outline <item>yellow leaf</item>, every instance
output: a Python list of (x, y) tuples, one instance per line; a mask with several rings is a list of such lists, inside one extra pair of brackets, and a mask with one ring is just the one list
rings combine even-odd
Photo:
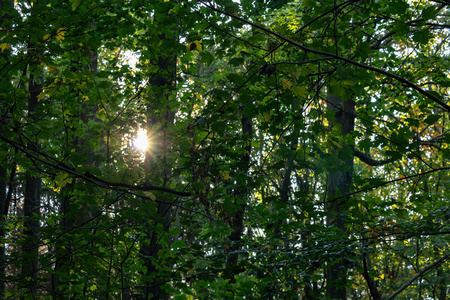
[(62, 40), (66, 39), (65, 38), (65, 36), (64, 36), (66, 32), (67, 31), (63, 29), (59, 29), (61, 30), (58, 30), (58, 32), (55, 38), (62, 43)]
[(285, 79), (281, 79), (281, 82), (284, 89), (290, 89), (292, 86), (292, 84), (289, 80)]
[(230, 175), (228, 171), (224, 171), (224, 180), (229, 180), (230, 179)]
[(3, 43), (1, 44), (0, 45), (1, 50), (3, 53), (3, 51), (11, 48), (11, 44)]
[(192, 42), (191, 42), (186, 45), (188, 51), (196, 50), (200, 51), (202, 50), (202, 46), (200, 42), (201, 41), (196, 40)]
[(45, 41), (51, 38), (51, 34), (48, 34), (44, 36), (43, 39)]
[(68, 177), (68, 174), (66, 173), (58, 173), (55, 178), (55, 180), (56, 186), (54, 186), (52, 187), (53, 191), (57, 192), (59, 193), (63, 187), (67, 185), (72, 183), (72, 178)]
[(59, 73), (60, 71), (59, 69), (53, 66), (47, 66), (48, 71), (54, 73)]
[(271, 115), (269, 111), (263, 113), (264, 119), (266, 122), (269, 122), (271, 118)]
[(156, 196), (151, 192), (150, 191), (146, 191), (145, 193), (144, 191), (145, 196), (149, 198), (154, 201), (156, 200)]
[(332, 140), (331, 139), (331, 143), (337, 147), (339, 148), (343, 148), (341, 147), (343, 146), (338, 143)]
[(104, 109), (100, 109), (97, 113), (97, 116), (100, 120), (105, 121), (107, 116), (106, 115), (106, 111)]
[(354, 86), (354, 81), (350, 80), (344, 80), (340, 82), (345, 86), (349, 87), (350, 86)]
[(39, 102), (44, 98), (45, 94), (43, 92), (41, 93), (37, 96), (37, 101)]
[(302, 98), (306, 97), (307, 95), (307, 89), (303, 86), (296, 86), (291, 89), (296, 96)]
[(71, 1), (72, 3), (72, 10), (74, 11), (78, 8), (81, 3), (81, 0), (73, 0)]

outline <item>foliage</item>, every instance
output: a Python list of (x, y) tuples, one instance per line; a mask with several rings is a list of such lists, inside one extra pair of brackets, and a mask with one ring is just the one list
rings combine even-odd
[[(449, 86), (448, 3), (444, 1), (336, 1), (326, 0), (278, 1), (224, 0), (98, 1), (2, 1), (0, 17), (0, 121), (1, 293), (3, 298), (106, 299), (164, 299), (251, 298), (274, 299), (329, 299), (344, 291), (340, 299), (446, 299), (449, 282), (449, 142), (447, 93)], [(143, 154), (133, 147), (133, 138), (141, 128), (146, 130), (150, 146)], [(39, 204), (30, 205), (31, 194), (38, 196)], [(43, 186), (32, 188), (33, 177)], [(342, 279), (332, 271), (340, 268)]]

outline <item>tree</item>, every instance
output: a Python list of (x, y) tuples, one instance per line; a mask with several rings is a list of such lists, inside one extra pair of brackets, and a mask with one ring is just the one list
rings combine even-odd
[[(0, 128), (1, 284), (2, 298), (65, 298), (180, 299), (194, 298), (335, 299), (444, 299), (447, 295), (449, 230), (448, 225), (448, 112), (450, 108), (445, 97), (448, 87), (448, 3), (441, 1), (342, 1), (320, 0), (286, 1), (109, 1), (1, 1), (0, 72), (1, 123)], [(133, 144), (137, 132), (146, 129), (149, 148), (141, 153)]]

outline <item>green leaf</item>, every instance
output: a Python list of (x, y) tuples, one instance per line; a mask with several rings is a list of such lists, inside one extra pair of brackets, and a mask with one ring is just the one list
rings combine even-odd
[(431, 125), (432, 125), (442, 117), (439, 115), (429, 115), (424, 121), (426, 124)]
[(214, 62), (214, 57), (210, 52), (206, 51), (199, 52), (201, 57), (200, 62), (209, 65), (213, 62)]
[(426, 20), (430, 19), (434, 19), (434, 18), (438, 12), (438, 11), (436, 7), (432, 6), (427, 8), (422, 11), (422, 18)]
[(367, 138), (358, 143), (359, 150), (367, 153), (371, 151), (370, 150), (373, 144), (371, 140)]
[(187, 247), (184, 241), (182, 240), (178, 240), (173, 243), (172, 244), (172, 248), (176, 250), (176, 249), (185, 248)]
[(443, 100), (443, 96), (439, 93), (435, 91), (431, 90), (426, 91), (429, 93), (440, 100)]
[(244, 82), (244, 80), (242, 76), (235, 74), (230, 74), (226, 76), (228, 77), (227, 78), (233, 83), (237, 86), (239, 86), (243, 84)]
[(253, 0), (241, 0), (240, 3), (242, 6), (243, 10), (248, 11), (252, 10), (253, 8)]
[(406, 1), (402, 0), (390, 0), (392, 1), (388, 1), (388, 4), (390, 12), (396, 14), (404, 14), (407, 9), (408, 9), (409, 5)]
[(229, 64), (236, 66), (242, 66), (244, 64), (245, 60), (244, 58), (239, 57), (235, 57), (229, 60)]
[(393, 23), (393, 29), (396, 33), (400, 35), (400, 36), (405, 35), (408, 33), (409, 33), (410, 29), (408, 25), (403, 21), (399, 20), (398, 20)]
[(55, 223), (56, 224), (54, 219), (51, 217), (50, 217), (46, 219), (48, 225), (53, 227), (54, 225), (55, 227)]
[(330, 93), (337, 97), (341, 97), (345, 96), (346, 92), (345, 88), (342, 85), (342, 84), (337, 83), (331, 86), (330, 87)]
[(223, 207), (223, 208), (226, 214), (230, 216), (232, 216), (234, 213), (234, 206), (231, 198), (229, 197), (228, 197), (224, 200)]
[(450, 87), (450, 81), (444, 80), (446, 81), (441, 81), (437, 83), (442, 87)]
[(449, 160), (450, 158), (450, 149), (442, 149), (442, 152), (443, 158)]
[(422, 29), (414, 33), (413, 38), (414, 41), (420, 44), (427, 44), (431, 38), (432, 36), (431, 32), (429, 30), (425, 29)]

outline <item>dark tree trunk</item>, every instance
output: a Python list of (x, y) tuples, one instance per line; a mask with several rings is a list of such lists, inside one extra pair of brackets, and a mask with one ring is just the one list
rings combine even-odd
[[(238, 263), (239, 256), (236, 252), (241, 248), (240, 242), (244, 231), (244, 216), (246, 204), (246, 199), (248, 192), (248, 183), (243, 186), (241, 187), (236, 187), (234, 204), (237, 209), (232, 217), (231, 215), (229, 221), (230, 225), (233, 229), (232, 233), (228, 236), (228, 240), (230, 241), (229, 252), (226, 262), (226, 277), (230, 283), (236, 283), (235, 276), (241, 272)], [(253, 137), (252, 120), (247, 116), (243, 114), (241, 119), (242, 129), (242, 134), (246, 140), (244, 141), (245, 147), (245, 153), (240, 164), (240, 172), (247, 174), (250, 165), (251, 145), (252, 135)]]
[[(156, 64), (159, 69), (158, 73), (149, 83), (155, 91), (155, 95), (148, 100), (147, 116), (148, 132), (153, 128), (160, 128), (155, 135), (158, 140), (152, 147), (152, 151), (147, 151), (145, 159), (145, 163), (147, 170), (147, 176), (146, 180), (151, 181), (154, 176), (162, 178), (164, 187), (170, 184), (171, 169), (167, 161), (167, 155), (170, 151), (171, 145), (171, 141), (168, 135), (168, 128), (174, 123), (175, 115), (175, 111), (171, 106), (171, 90), (175, 80), (176, 72), (176, 56), (159, 56)], [(163, 248), (161, 244), (164, 238), (164, 243), (171, 244), (168, 235), (174, 212), (170, 200), (164, 198), (157, 202), (157, 213), (151, 225), (147, 225), (144, 230), (145, 236), (145, 240), (141, 242), (140, 253), (146, 268), (143, 292), (139, 295), (139, 299), (167, 299), (170, 297), (163, 287), (169, 280), (166, 275), (160, 273), (159, 269), (169, 267), (166, 263), (161, 264), (160, 252)], [(158, 37), (162, 40), (167, 38), (164, 33)], [(161, 225), (160, 230), (154, 229)], [(155, 165), (164, 166), (161, 168)]]
[[(37, 290), (38, 257), (39, 241), (39, 223), (40, 207), (41, 185), (41, 179), (36, 175), (34, 170), (29, 170), (25, 178), (23, 212), (24, 210), (24, 227), (23, 234), (24, 242), (22, 246), (22, 254), (23, 256), (21, 270), (21, 274), (25, 279), (24, 287), (29, 294), (36, 294)], [(31, 124), (37, 120), (36, 110), (38, 105), (38, 96), (42, 91), (42, 86), (33, 75), (30, 75), (29, 90), (30, 96), (28, 102), (28, 117)], [(39, 150), (39, 146), (37, 136), (35, 139), (31, 138), (28, 147), (35, 153)], [(33, 133), (34, 129), (29, 131)]]
[[(4, 226), (3, 225), (6, 220), (8, 213), (9, 204), (7, 188), (8, 186), (8, 171), (6, 161), (0, 162), (5, 165), (0, 165), (0, 238), (2, 241), (5, 236)], [(2, 21), (9, 17), (8, 16), (7, 11), (13, 7), (14, 2), (9, 0), (0, 0), (0, 27), (5, 28)], [(5, 278), (6, 274), (6, 251), (4, 243), (0, 243), (0, 278)], [(4, 123), (0, 125), (0, 132), (2, 132), (4, 125), (8, 123), (8, 117), (7, 104), (5, 99), (0, 99), (0, 118)], [(5, 299), (5, 282), (0, 281), (0, 299)], [(6, 62), (8, 61), (8, 51), (2, 51), (0, 54), (0, 58)], [(9, 91), (3, 89), (0, 93), (8, 93)], [(11, 174), (14, 175), (14, 170), (11, 170)], [(2, 149), (6, 145), (1, 145)]]
[[(59, 212), (62, 216), (61, 221), (61, 226), (63, 231), (70, 231), (76, 226), (91, 219), (99, 209), (95, 203), (85, 203), (84, 209), (74, 208), (71, 202), (73, 192), (75, 187), (74, 182), (64, 187), (61, 194)], [(73, 263), (72, 246), (73, 241), (70, 234), (66, 234), (65, 236), (56, 247), (56, 254), (55, 271), (51, 279), (52, 291), (54, 299), (61, 299), (62, 295), (59, 286), (68, 282), (60, 282), (60, 274), (66, 272), (70, 272), (71, 264)], [(71, 144), (71, 149), (76, 149), (77, 153), (82, 153), (86, 159), (85, 164), (99, 168), (99, 164), (94, 159), (96, 153), (90, 147), (88, 142), (90, 134), (86, 134), (87, 138), (76, 139), (75, 133), (76, 129), (67, 127), (67, 136), (75, 137)], [(80, 99), (80, 106), (79, 117), (85, 125), (92, 120), (97, 121), (96, 113), (98, 109), (97, 105), (87, 104)], [(96, 74), (98, 66), (98, 52), (94, 50), (88, 53), (87, 57), (89, 58), (90, 64), (84, 67), (84, 70), (88, 71), (93, 75)], [(73, 66), (70, 70), (75, 73), (83, 70), (80, 66), (80, 61), (72, 61)], [(71, 92), (80, 98), (80, 91), (71, 87)]]
[[(0, 215), (0, 239), (4, 238), (5, 234), (3, 225), (6, 220), (7, 214), (7, 206), (9, 206), (7, 203), (7, 184), (6, 180), (7, 174), (7, 169), (1, 165), (0, 170)], [(6, 257), (5, 244), (1, 242), (0, 247), (0, 278), (5, 278), (6, 272)], [(5, 299), (5, 284), (2, 280), (0, 283), (0, 299)]]
[[(338, 165), (334, 166), (330, 166), (331, 170), (327, 175), (327, 199), (330, 200), (349, 194), (352, 181), (351, 177), (353, 170), (353, 156), (348, 159), (338, 159), (338, 151), (351, 151), (350, 145), (345, 145), (345, 143), (341, 143), (341, 148), (335, 150), (336, 160)], [(340, 255), (332, 258), (334, 262), (330, 262), (327, 267), (326, 273), (327, 285), (327, 295), (333, 299), (346, 299), (347, 269), (347, 263), (345, 257), (348, 254), (343, 251)], [(349, 134), (354, 130), (355, 109), (355, 102), (349, 99), (344, 101), (340, 98), (333, 95), (327, 95), (327, 105), (329, 110), (335, 113), (335, 119), (330, 125), (330, 130), (337, 125), (341, 125), (341, 136), (344, 137)], [(348, 197), (344, 197), (337, 200), (331, 201), (326, 204), (327, 224), (330, 227), (337, 227), (339, 235), (345, 238), (345, 217), (347, 210)]]

